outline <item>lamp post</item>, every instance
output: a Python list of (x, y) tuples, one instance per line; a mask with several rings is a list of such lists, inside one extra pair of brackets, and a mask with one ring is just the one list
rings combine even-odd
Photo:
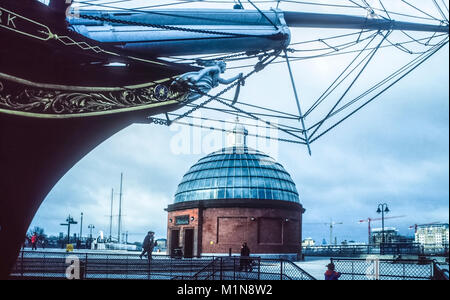
[(385, 242), (384, 218), (384, 214), (389, 212), (389, 211), (388, 207), (386, 203), (382, 203), (384, 204), (378, 204), (378, 206), (377, 213), (381, 213), (382, 215), (382, 244), (386, 243)]
[(68, 228), (68, 232), (67, 234), (68, 238), (67, 236), (68, 240), (67, 243), (70, 244), (70, 225), (73, 224), (77, 224), (77, 222), (69, 215), (67, 219), (66, 220), (67, 223), (62, 223), (59, 225), (63, 226), (67, 226)]
[(80, 230), (79, 239), (81, 242), (82, 237), (83, 221), (83, 212), (81, 212), (80, 223)]

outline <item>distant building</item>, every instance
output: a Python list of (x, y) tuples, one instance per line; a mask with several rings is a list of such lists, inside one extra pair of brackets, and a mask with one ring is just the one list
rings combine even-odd
[(302, 243), (302, 247), (310, 247), (315, 245), (315, 241), (311, 238), (307, 238), (303, 240)]
[(439, 224), (417, 225), (416, 229), (415, 238), (415, 242), (419, 243), (425, 247), (436, 248), (444, 248), (449, 246), (449, 223)]
[(163, 238), (156, 240), (156, 245), (154, 249), (155, 252), (166, 252), (167, 248), (167, 239)]
[[(399, 234), (397, 229), (393, 227), (385, 227), (384, 229), (384, 233), (385, 243), (400, 243), (404, 244), (413, 243), (414, 241), (414, 237), (411, 237), (403, 236)], [(372, 230), (371, 243), (374, 245), (378, 245), (382, 243), (383, 239), (383, 229), (381, 228), (374, 228)]]

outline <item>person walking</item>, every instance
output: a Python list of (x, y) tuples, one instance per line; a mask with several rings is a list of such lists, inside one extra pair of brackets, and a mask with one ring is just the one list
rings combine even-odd
[(240, 266), (240, 271), (244, 270), (246, 272), (250, 270), (250, 259), (248, 258), (250, 255), (250, 250), (246, 242), (244, 242), (241, 247), (241, 251)]
[(324, 275), (325, 275), (325, 280), (338, 280), (341, 275), (341, 273), (335, 271), (335, 267), (334, 263), (329, 263), (327, 266), (328, 270), (326, 271)]
[(37, 250), (37, 248), (38, 236), (36, 232), (32, 235), (31, 240), (32, 250)]
[(146, 253), (147, 254), (148, 260), (152, 260), (152, 255), (153, 249), (155, 245), (154, 236), (154, 232), (150, 231), (149, 231), (147, 235), (144, 239), (142, 246), (143, 249), (141, 254), (139, 256), (142, 260), (142, 255), (143, 257)]

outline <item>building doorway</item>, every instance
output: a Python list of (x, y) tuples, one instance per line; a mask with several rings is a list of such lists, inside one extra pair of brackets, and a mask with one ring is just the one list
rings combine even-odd
[(180, 231), (178, 230), (171, 230), (170, 249), (170, 253), (171, 257), (179, 256), (180, 254), (179, 252), (181, 251), (179, 243), (180, 239)]
[(193, 257), (194, 235), (194, 230), (192, 229), (185, 229), (184, 234), (184, 257), (187, 258), (191, 258)]

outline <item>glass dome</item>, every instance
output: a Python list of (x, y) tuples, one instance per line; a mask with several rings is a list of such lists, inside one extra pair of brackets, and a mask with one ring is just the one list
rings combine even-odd
[(178, 187), (175, 197), (175, 203), (203, 200), (230, 199), (258, 199), (279, 200), (300, 203), (298, 193), (295, 185), (290, 176), (282, 166), (269, 156), (257, 150), (246, 147), (229, 147), (212, 153), (201, 159), (194, 165), (190, 169), (184, 176)]

